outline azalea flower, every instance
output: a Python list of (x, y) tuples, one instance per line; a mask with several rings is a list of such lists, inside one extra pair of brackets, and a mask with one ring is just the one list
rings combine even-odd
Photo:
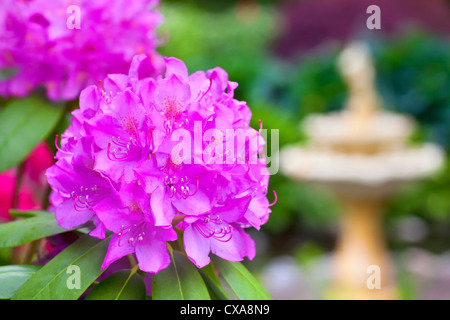
[[(159, 4), (158, 0), (129, 1), (125, 0), (51, 0), (1, 0), (0, 5), (0, 73), (4, 72), (8, 76), (0, 81), (0, 95), (4, 97), (23, 97), (39, 86), (45, 87), (48, 98), (55, 100), (72, 100), (78, 97), (81, 90), (110, 74), (127, 72), (133, 56), (145, 52), (151, 61), (146, 71), (155, 75), (160, 72), (163, 62), (155, 50), (160, 41), (157, 37), (156, 30), (162, 21), (162, 16), (156, 9)], [(71, 26), (72, 14), (78, 14), (71, 10), (74, 6), (78, 9), (79, 26)]]
[[(71, 124), (62, 136), (56, 157), (58, 161), (47, 172), (48, 180), (53, 189), (52, 200), (58, 223), (67, 229), (92, 221), (95, 227), (90, 235), (103, 238), (107, 229), (113, 233), (102, 268), (126, 255), (135, 253), (140, 269), (154, 274), (170, 265), (167, 243), (177, 239), (177, 234), (182, 235), (185, 254), (199, 269), (210, 262), (210, 253), (231, 261), (240, 261), (245, 258), (254, 259), (255, 243), (244, 229), (253, 227), (258, 229), (268, 220), (271, 204), (267, 198), (269, 175), (262, 151), (265, 142), (259, 131), (249, 127), (251, 112), (245, 102), (233, 99), (237, 84), (228, 80), (226, 72), (220, 68), (189, 74), (185, 64), (176, 58), (164, 58), (165, 70), (164, 76), (153, 77), (145, 70), (152, 57), (138, 55), (133, 58), (128, 74), (109, 75), (102, 81), (83, 90), (80, 96), (80, 108), (74, 111)], [(241, 143), (228, 144), (230, 138), (240, 140), (230, 133), (243, 132)]]

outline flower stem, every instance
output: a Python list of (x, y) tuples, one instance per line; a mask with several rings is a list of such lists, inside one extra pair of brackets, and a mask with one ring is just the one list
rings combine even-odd
[(137, 263), (135, 258), (133, 254), (129, 254), (128, 257), (131, 267), (134, 268), (137, 266)]
[(32, 261), (37, 248), (38, 248), (39, 240), (36, 240), (32, 242), (25, 253), (24, 260), (24, 264), (30, 264)]

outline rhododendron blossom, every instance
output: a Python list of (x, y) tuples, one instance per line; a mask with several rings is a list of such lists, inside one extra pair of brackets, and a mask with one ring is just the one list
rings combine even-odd
[[(58, 162), (45, 173), (53, 190), (51, 198), (58, 223), (67, 229), (91, 221), (95, 227), (91, 233), (93, 237), (104, 238), (106, 230), (113, 233), (103, 265), (103, 269), (125, 255), (136, 254), (139, 266), (143, 271), (155, 273), (169, 265), (170, 261), (166, 243), (183, 235), (184, 250), (191, 261), (200, 268), (210, 263), (210, 253), (231, 261), (242, 261), (245, 257), (252, 259), (255, 254), (255, 243), (244, 229), (252, 227), (257, 229), (268, 220), (271, 205), (267, 197), (269, 176), (263, 151), (264, 141), (259, 131), (249, 127), (251, 112), (245, 102), (233, 99), (237, 83), (229, 81), (227, 73), (218, 67), (206, 72), (199, 71), (189, 75), (185, 63), (175, 58), (165, 58), (165, 75), (153, 78), (143, 71), (151, 58), (145, 55), (138, 55), (133, 58), (128, 75), (112, 74), (96, 85), (92, 85), (83, 90), (80, 97), (80, 108), (74, 111), (71, 124), (62, 136), (56, 157)], [(229, 130), (242, 130), (245, 134), (240, 142), (231, 144), (226, 140)]]
[[(162, 21), (162, 15), (155, 9), (159, 4), (159, 0), (130, 1), (126, 0), (1, 0), (0, 5), (0, 73), (10, 74), (0, 80), (0, 95), (4, 97), (23, 97), (39, 86), (45, 86), (48, 98), (55, 100), (71, 100), (77, 98), (82, 89), (111, 73), (126, 73), (134, 55), (146, 52), (152, 61), (147, 72), (155, 74), (159, 73), (163, 64), (162, 58), (154, 49), (160, 44), (155, 31)], [(78, 8), (80, 24), (79, 28), (69, 28), (68, 26), (72, 20), (71, 11), (74, 7)]]

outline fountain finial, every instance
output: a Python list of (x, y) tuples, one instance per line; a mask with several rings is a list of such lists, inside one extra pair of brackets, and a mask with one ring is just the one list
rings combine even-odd
[(341, 73), (348, 86), (349, 93), (349, 97), (347, 101), (346, 108), (348, 110), (353, 131), (352, 132), (358, 136), (361, 132), (367, 126), (367, 122), (373, 117), (375, 113), (382, 106), (375, 89), (374, 78), (375, 80), (375, 71), (368, 46), (362, 42), (352, 42), (343, 50), (339, 57), (338, 64)]

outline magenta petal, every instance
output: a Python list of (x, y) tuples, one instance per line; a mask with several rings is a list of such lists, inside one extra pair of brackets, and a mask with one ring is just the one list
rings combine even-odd
[(155, 153), (157, 150), (158, 152), (158, 149), (163, 142), (166, 137), (166, 135), (165, 131), (157, 129), (156, 128), (153, 132), (152, 139), (153, 137), (153, 145)]
[(255, 255), (255, 244), (251, 237), (246, 233), (239, 227), (233, 225), (232, 237), (229, 241), (223, 242), (213, 238), (211, 238), (211, 251), (218, 256), (224, 259), (235, 262), (236, 261), (242, 261), (244, 257), (248, 257), (249, 259), (253, 259)]
[(174, 217), (176, 213), (175, 209), (165, 196), (165, 193), (158, 187), (151, 195), (150, 203), (154, 216), (155, 222), (155, 226), (170, 226)]
[(151, 57), (145, 54), (140, 54), (135, 56), (134, 55), (129, 71), (129, 77), (131, 81), (135, 82), (153, 76), (155, 73), (155, 67), (154, 61), (152, 61)]
[(177, 199), (173, 200), (173, 204), (177, 210), (184, 214), (189, 215), (200, 215), (210, 211), (211, 209), (211, 205), (210, 200), (206, 194), (200, 190), (196, 194), (185, 199)]
[(193, 226), (192, 224), (185, 229), (183, 237), (184, 246), (186, 253), (189, 258), (198, 268), (202, 268), (210, 263), (210, 259), (209, 255), (210, 251), (210, 239), (203, 237)]
[(126, 131), (130, 136), (134, 136), (138, 137), (139, 135), (136, 130), (142, 129), (142, 125), (145, 120), (145, 110), (139, 99), (131, 90), (127, 89), (127, 90), (117, 94), (111, 101), (111, 109), (116, 120), (118, 120), (118, 124), (122, 126), (122, 129)]
[(87, 132), (94, 137), (95, 143), (106, 152), (109, 142), (111, 142), (111, 138), (116, 132), (114, 118), (110, 115), (99, 115), (91, 120), (90, 122), (84, 124)]
[(165, 77), (168, 78), (172, 75), (175, 74), (185, 81), (189, 80), (188, 79), (188, 71), (186, 66), (183, 61), (173, 57), (169, 57), (171, 58), (166, 58), (164, 59), (166, 63), (166, 68)]
[(218, 208), (213, 210), (213, 214), (218, 214), (222, 217), (226, 217), (226, 221), (229, 223), (238, 221), (242, 217), (243, 217), (247, 210), (252, 199), (251, 196), (245, 196), (245, 197), (231, 199), (226, 202), (224, 206)]
[(210, 77), (215, 79), (218, 85), (219, 83), (220, 85), (218, 89), (223, 92), (227, 87), (228, 83), (228, 76), (227, 72), (223, 69), (219, 67), (216, 67), (216, 68), (209, 70), (206, 73), (207, 77)]
[(151, 273), (156, 273), (165, 268), (170, 264), (170, 258), (167, 249), (165, 241), (160, 241), (154, 238), (152, 239), (147, 239), (142, 242), (138, 242), (136, 245), (136, 254), (140, 270)]
[(74, 207), (74, 199), (67, 199), (62, 203), (55, 208), (55, 217), (59, 225), (64, 228), (69, 229), (79, 226), (87, 222), (93, 217), (94, 213), (92, 210), (77, 211)]
[(120, 232), (123, 226), (125, 228), (138, 223), (142, 221), (141, 217), (140, 217), (131, 213), (127, 213), (125, 209), (118, 209), (114, 210), (109, 211), (103, 210), (97, 212), (97, 215), (101, 221), (105, 224), (106, 228), (114, 232)]
[(79, 102), (80, 108), (83, 112), (84, 114), (87, 110), (91, 110), (92, 112), (96, 112), (100, 102), (100, 98), (99, 91), (97, 87), (93, 85), (91, 85), (84, 89), (81, 93), (79, 98)]
[(120, 179), (124, 172), (124, 166), (119, 165), (121, 166), (115, 164), (115, 162), (111, 161), (108, 155), (108, 152), (106, 148), (98, 153), (97, 154), (96, 159), (96, 163), (94, 168), (96, 171), (108, 173), (108, 175), (113, 181), (117, 181)]
[(133, 246), (128, 242), (128, 238), (125, 234), (122, 238), (116, 234), (113, 234), (110, 241), (108, 249), (101, 268), (102, 270), (109, 266), (113, 262), (127, 255), (135, 252), (134, 244)]
[(101, 239), (104, 239), (105, 237), (105, 225), (99, 220), (97, 216), (94, 216), (93, 223), (94, 221), (95, 228), (88, 234), (91, 235), (93, 237)]
[(157, 168), (153, 157), (149, 160), (142, 162), (138, 168), (134, 169), (136, 176), (140, 181), (144, 183), (145, 192), (150, 194), (154, 192), (158, 187), (163, 187), (163, 182), (161, 174), (157, 173)]
[(111, 95), (114, 95), (126, 89), (129, 85), (129, 80), (128, 76), (121, 74), (110, 74), (105, 78), (104, 83), (105, 92), (111, 97)]
[(144, 60), (148, 59), (148, 58), (145, 54), (141, 54), (133, 57), (130, 67), (128, 76), (130, 77), (128, 78), (135, 80), (139, 80), (139, 70)]
[(92, 136), (87, 136), (81, 138), (76, 145), (74, 151), (73, 159), (72, 163), (74, 167), (78, 168), (84, 171), (93, 169), (95, 165), (94, 152), (94, 146), (93, 142), (94, 140)]
[(139, 96), (141, 97), (143, 105), (147, 111), (150, 111), (153, 103), (153, 95), (156, 85), (155, 81), (152, 77), (147, 79), (143, 80), (138, 83), (137, 86), (136, 90)]
[(159, 86), (155, 89), (154, 94), (155, 108), (159, 111), (163, 111), (169, 118), (178, 116), (176, 115), (187, 110), (187, 103), (190, 98), (190, 89), (189, 85), (183, 82), (177, 75), (173, 74), (170, 78), (165, 78), (165, 86)]

